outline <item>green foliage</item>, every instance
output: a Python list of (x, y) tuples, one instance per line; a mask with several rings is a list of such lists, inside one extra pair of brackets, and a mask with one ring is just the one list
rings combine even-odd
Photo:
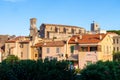
[(109, 30), (106, 32), (113, 32), (120, 35), (120, 30)]
[(95, 63), (97, 64), (92, 64), (88, 66), (84, 69), (82, 70), (80, 74), (81, 74), (80, 78), (82, 78), (79, 80), (120, 80), (120, 62), (108, 62), (110, 61), (104, 62), (100, 61), (100, 62)]
[(120, 52), (116, 52), (114, 53), (113, 54), (113, 61), (120, 61)]
[(0, 80), (69, 80), (75, 76), (75, 70), (70, 70), (68, 66), (69, 66), (69, 62), (67, 61), (63, 61), (51, 60), (45, 59), (44, 61), (42, 60), (33, 61), (35, 60), (21, 60), (12, 62), (12, 65), (10, 60), (9, 62), (8, 60), (7, 64), (5, 61), (0, 64)]
[(80, 69), (79, 68), (75, 70), (76, 73), (80, 73)]
[(11, 55), (7, 56), (8, 57), (4, 60), (2, 61), (6, 63), (11, 63), (15, 62), (19, 60), (17, 56), (13, 55)]

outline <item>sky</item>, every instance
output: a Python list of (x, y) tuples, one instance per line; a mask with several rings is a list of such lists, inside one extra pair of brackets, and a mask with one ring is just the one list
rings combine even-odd
[(90, 30), (90, 24), (94, 21), (99, 24), (101, 29), (104, 30), (120, 30), (120, 0), (0, 0), (0, 34), (9, 35), (13, 35), (22, 36), (29, 35), (30, 22), (30, 18), (37, 18), (37, 26), (38, 30), (39, 28), (42, 23), (57, 24), (69, 25), (78, 26), (85, 28), (86, 30)]

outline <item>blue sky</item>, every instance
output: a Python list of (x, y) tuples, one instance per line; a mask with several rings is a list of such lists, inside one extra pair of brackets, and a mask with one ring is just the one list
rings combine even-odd
[(73, 25), (83, 27), (87, 30), (90, 30), (90, 24), (94, 21), (98, 23), (103, 30), (120, 30), (120, 0), (0, 0), (0, 34), (19, 35), (29, 35), (29, 28), (30, 24), (29, 19), (32, 18), (37, 18), (37, 25), (38, 29), (39, 27), (42, 23), (61, 24), (68, 25)]

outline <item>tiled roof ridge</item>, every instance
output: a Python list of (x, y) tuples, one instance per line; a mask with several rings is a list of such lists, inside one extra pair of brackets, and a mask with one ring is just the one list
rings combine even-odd
[(54, 24), (42, 23), (44, 25), (56, 26), (60, 26), (63, 27), (61, 26), (66, 27), (73, 27), (78, 28), (82, 28), (85, 29), (82, 27), (69, 25), (58, 24)]

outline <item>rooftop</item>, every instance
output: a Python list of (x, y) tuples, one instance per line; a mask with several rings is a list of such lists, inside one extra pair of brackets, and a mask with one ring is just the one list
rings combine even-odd
[(105, 34), (85, 34), (81, 35), (76, 35), (70, 38), (69, 42), (67, 43), (72, 44), (78, 43), (81, 44), (86, 44), (97, 43), (103, 40), (103, 38), (107, 35)]
[(35, 47), (60, 47), (64, 46), (65, 42), (66, 41), (52, 41), (48, 42), (43, 42), (35, 44)]
[(80, 28), (84, 29), (84, 28), (76, 26), (67, 25), (57, 24), (48, 24), (44, 23), (41, 25), (50, 26), (54, 26), (65, 27), (69, 27)]

